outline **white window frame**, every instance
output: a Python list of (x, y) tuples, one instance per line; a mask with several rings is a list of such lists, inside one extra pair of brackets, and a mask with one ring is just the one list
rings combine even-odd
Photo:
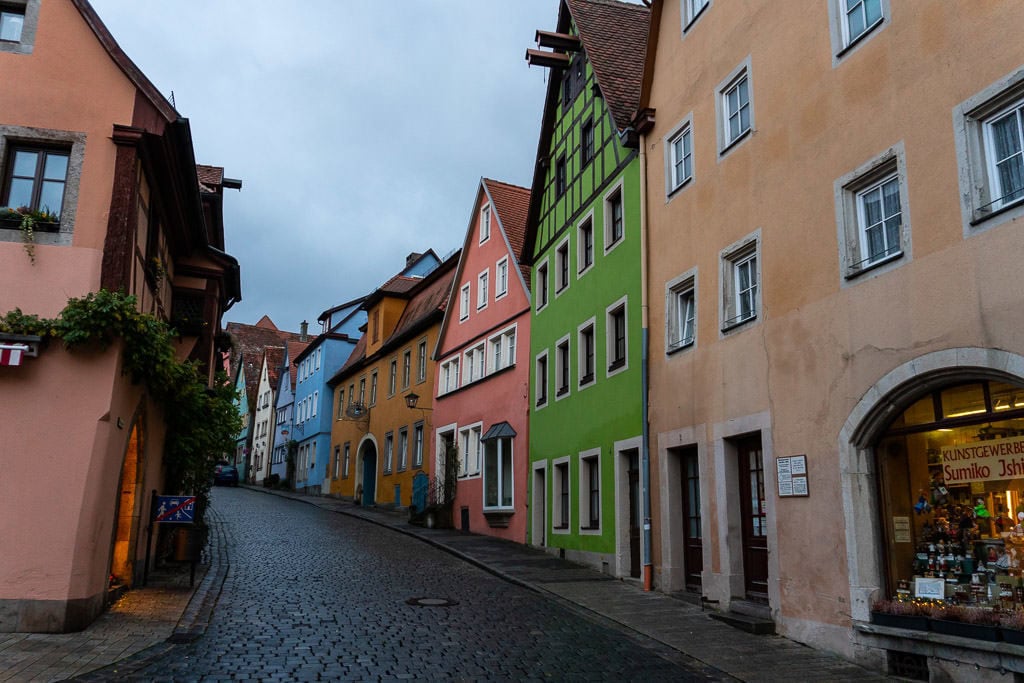
[[(604, 255), (608, 254), (625, 241), (627, 235), (624, 178), (620, 178), (605, 194), (602, 201), (603, 211)], [(616, 240), (612, 242), (612, 234), (613, 224), (612, 209), (613, 199), (618, 196), (622, 214), (622, 235)]]
[(23, 10), (23, 21), (19, 39), (15, 41), (6, 40), (0, 42), (0, 52), (30, 55), (33, 51), (39, 15), (41, 0), (8, 0), (4, 5)]
[(385, 432), (384, 441), (384, 452), (383, 473), (388, 474), (392, 473), (393, 469), (394, 443), (394, 435), (393, 431)]
[(457, 355), (446, 360), (441, 363), (441, 372), (439, 378), (439, 388), (438, 395), (444, 395), (459, 388), (460, 374), (460, 357)]
[(488, 339), (487, 352), (488, 374), (510, 367), (515, 365), (516, 337), (517, 325), (513, 324), (494, 335)]
[(478, 478), (481, 473), (481, 451), (482, 421), (461, 427), (458, 431), (458, 440), (457, 445), (459, 452), (459, 478)]
[(403, 426), (399, 430), (398, 455), (398, 471), (401, 472), (407, 470), (408, 460), (408, 448), (409, 438), (408, 427)]
[(389, 362), (389, 375), (388, 396), (391, 397), (397, 392), (397, 357), (392, 357)]
[(486, 376), (486, 348), (484, 342), (480, 343), (465, 350), (463, 354), (463, 367), (462, 386), (481, 380)]
[(428, 358), (427, 353), (427, 339), (423, 339), (418, 342), (417, 349), (417, 383), (420, 383), (426, 380), (427, 372), (427, 362)]
[[(577, 327), (577, 386), (580, 391), (594, 385), (597, 377), (597, 347), (596, 324), (596, 317), (592, 317)], [(586, 361), (585, 354), (584, 334), (589, 330), (592, 348), (592, 365), (589, 380), (584, 380), (586, 368), (584, 366)]]
[(507, 255), (496, 262), (495, 271), (495, 300), (501, 299), (507, 295), (508, 291), (509, 259)]
[(316, 352), (315, 361), (315, 370), (319, 370), (321, 366), (322, 348), (318, 348)]
[[(603, 490), (601, 475), (601, 448), (596, 448), (583, 451), (578, 454), (578, 507), (579, 533), (585, 535), (598, 535), (602, 533), (603, 516), (602, 512)], [(591, 509), (590, 500), (590, 487), (589, 474), (592, 466), (597, 468), (598, 476), (598, 526), (589, 526)]]
[[(334, 451), (334, 461), (333, 474), (332, 479), (337, 480), (340, 474), (341, 458), (341, 446), (335, 446)], [(276, 463), (276, 456), (274, 460)]]
[(481, 272), (477, 278), (477, 311), (487, 308), (489, 295), (489, 268)]
[[(483, 444), (482, 483), (481, 487), (482, 493), (482, 506), (485, 511), (509, 511), (514, 510), (515, 502), (515, 474), (514, 441), (512, 437), (494, 438)], [(497, 491), (497, 505), (487, 505), (487, 491), (489, 478), (487, 463), (487, 450), (492, 443), (496, 449), (496, 458), (495, 469), (498, 482)], [(503, 469), (502, 464), (505, 459), (509, 460), (511, 464), (509, 468), (510, 478), (508, 485), (508, 491), (511, 501), (508, 505), (501, 505), (502, 494), (506, 492), (502, 476)], [(503, 446), (507, 441), (508, 453), (505, 453)]]
[[(748, 326), (761, 318), (762, 305), (761, 301), (762, 295), (761, 276), (762, 270), (760, 237), (760, 229), (736, 242), (720, 252), (720, 281), (721, 285), (720, 302), (720, 330), (723, 334)], [(751, 315), (739, 318), (739, 300), (738, 281), (739, 277), (738, 266), (748, 262), (753, 257), (756, 270), (755, 290), (753, 294)]]
[(890, 23), (891, 11), (890, 0), (878, 0), (881, 16), (875, 21), (865, 25), (864, 29), (855, 36), (850, 34), (848, 18), (848, 10), (851, 4), (861, 4), (864, 0), (829, 0), (828, 5), (830, 31), (833, 59), (833, 69), (837, 66), (849, 55), (866, 42), (869, 37), (876, 35), (886, 26)]
[[(837, 228), (842, 286), (870, 272), (872, 276), (887, 272), (911, 260), (911, 230), (904, 145), (901, 141), (834, 182)], [(863, 200), (865, 193), (893, 180), (898, 183), (901, 223), (898, 248), (890, 254), (868, 261), (866, 255), (866, 236), (864, 223)]]
[[(555, 371), (554, 375), (555, 383), (555, 400), (559, 401), (572, 395), (572, 362), (571, 358), (572, 354), (570, 336), (566, 335), (555, 342)], [(564, 386), (560, 383), (564, 375), (566, 379)], [(564, 357), (562, 352), (563, 346), (565, 350)]]
[[(696, 346), (697, 312), (697, 268), (694, 268), (666, 283), (665, 297), (666, 305), (665, 315), (666, 323), (666, 331), (665, 344), (666, 354), (671, 354)], [(688, 296), (691, 303), (690, 313), (692, 322), (687, 330), (686, 310), (682, 304)]]
[(468, 282), (462, 285), (460, 289), (460, 313), (459, 317), (460, 323), (463, 322), (469, 318), (470, 300), (470, 286)]
[[(549, 379), (550, 375), (549, 353), (546, 348), (535, 356), (534, 369), (534, 393), (532, 406), (537, 410), (547, 406), (550, 401), (551, 393), (551, 388)], [(542, 396), (537, 394), (537, 388), (542, 386), (544, 390)], [(542, 358), (543, 360), (543, 373), (542, 370)]]
[(537, 304), (536, 309), (538, 313), (546, 308), (550, 301), (549, 262), (546, 256), (537, 266), (534, 283), (537, 289)]
[[(577, 270), (576, 275), (577, 279), (581, 277), (594, 268), (596, 259), (596, 235), (594, 227), (594, 213), (592, 208), (577, 224), (576, 232), (577, 242)], [(588, 258), (584, 227), (589, 225), (590, 234), (589, 257), (589, 265), (587, 262)]]
[(425, 430), (424, 421), (419, 421), (413, 424), (413, 461), (412, 466), (419, 469), (423, 464)]
[[(748, 138), (755, 130), (754, 86), (751, 71), (751, 57), (749, 56), (730, 73), (719, 85), (716, 89), (717, 95), (716, 99), (717, 139), (720, 158)], [(735, 136), (731, 134), (729, 127), (732, 112), (729, 103), (729, 94), (746, 81), (748, 126), (744, 129), (739, 131)], [(743, 108), (743, 103), (739, 102), (739, 110)]]
[(370, 396), (369, 405), (371, 406), (375, 405), (377, 400), (378, 382), (378, 374), (377, 370), (373, 370), (371, 374), (370, 387)]
[(411, 348), (407, 348), (403, 351), (402, 358), (402, 384), (403, 390), (407, 389), (411, 386), (412, 366)]
[(569, 287), (571, 279), (571, 263), (569, 237), (567, 235), (555, 248), (555, 298), (560, 297)]
[(318, 396), (319, 392), (318, 391), (314, 391), (312, 399), (311, 417), (315, 418), (317, 415), (318, 400)]
[(1024, 106), (1024, 67), (1018, 67), (1015, 71), (1001, 78), (953, 108), (955, 144), (958, 162), (961, 210), (965, 238), (1008, 222), (1024, 218), (1024, 197), (1002, 204), (995, 195), (993, 177), (994, 166), (991, 154), (991, 123), (1010, 110)]
[(712, 0), (682, 0), (680, 4), (680, 10), (683, 34), (691, 31), (696, 21), (707, 11), (711, 4)]
[[(551, 534), (569, 534), (572, 530), (572, 512), (571, 459), (569, 455), (552, 460), (551, 495)], [(562, 519), (561, 493), (563, 477), (566, 483), (568, 491), (567, 519)], [(563, 465), (565, 469), (564, 474), (562, 470)]]
[(479, 244), (483, 244), (489, 240), (491, 232), (491, 205), (487, 203), (481, 208), (480, 219)]
[[(629, 316), (628, 295), (614, 302), (605, 309), (606, 350), (605, 377), (611, 377), (629, 369)], [(624, 314), (624, 353), (622, 365), (612, 368), (613, 360), (615, 356), (615, 334), (613, 316), (620, 308)]]
[(342, 478), (348, 478), (350, 473), (350, 466), (351, 444), (350, 442), (345, 442), (343, 449), (343, 461)]
[[(693, 179), (693, 151), (692, 123), (693, 115), (691, 111), (685, 119), (664, 137), (665, 183), (666, 197), (670, 199), (678, 192), (691, 183)], [(685, 177), (680, 177), (676, 174), (677, 160), (676, 141), (683, 141), (683, 166)], [(686, 153), (686, 141), (690, 150)]]

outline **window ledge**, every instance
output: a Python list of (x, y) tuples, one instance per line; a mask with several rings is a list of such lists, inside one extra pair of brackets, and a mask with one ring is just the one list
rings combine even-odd
[(737, 146), (753, 133), (753, 128), (748, 128), (748, 129), (726, 144), (719, 152), (719, 156), (720, 158), (724, 156), (733, 148)]
[(666, 202), (672, 199), (690, 184), (693, 182), (693, 176), (692, 174), (670, 190), (667, 194)]
[(974, 211), (974, 217), (969, 223), (971, 227), (976, 227), (981, 224), (1000, 215), (1024, 206), (1024, 196), (997, 209), (983, 213), (978, 210)]
[(627, 361), (623, 358), (615, 361), (607, 366), (609, 372), (617, 370), (623, 368)]
[(512, 509), (484, 509), (483, 514), (489, 526), (493, 528), (507, 528), (514, 513)]
[(904, 256), (904, 252), (901, 250), (888, 256), (859, 267), (849, 269), (845, 277), (848, 280), (854, 279), (872, 270), (874, 270), (884, 265), (900, 259)]
[(724, 323), (721, 329), (723, 333), (732, 331), (757, 320), (757, 314), (755, 313), (748, 317), (737, 320), (731, 320)]
[(673, 355), (694, 346), (695, 341), (691, 338), (689, 341), (677, 343), (673, 345), (669, 345), (666, 351), (666, 355)]
[(871, 26), (867, 27), (857, 36), (848, 43), (835, 55), (837, 59), (841, 59), (849, 53), (878, 29), (885, 21), (885, 17), (881, 16)]

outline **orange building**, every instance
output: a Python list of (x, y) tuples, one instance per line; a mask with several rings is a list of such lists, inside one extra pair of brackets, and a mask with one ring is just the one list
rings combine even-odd
[[(358, 501), (365, 505), (384, 504), (403, 508), (412, 504), (413, 478), (420, 472), (430, 475), (425, 441), (432, 428), (431, 411), (435, 364), (432, 357), (447, 304), (459, 252), (457, 252), (424, 277), (396, 276), (369, 295), (363, 304), (368, 322), (350, 358), (328, 383), (334, 392), (335, 421), (333, 426), (330, 494)], [(416, 408), (409, 407), (407, 399), (417, 397)]]
[[(45, 217), (28, 243), (16, 220), (0, 220), (0, 314), (15, 309), (45, 317), (57, 316), (69, 299), (104, 289), (136, 295), (140, 309), (168, 321), (179, 330), (178, 355), (201, 363), (210, 382), (219, 360), (220, 314), (240, 297), (238, 263), (223, 251), (222, 191), (242, 184), (223, 177), (222, 168), (196, 165), (189, 125), (122, 51), (87, 1), (51, 2), (24, 0), (3, 3), (3, 30), (0, 45), (0, 205)], [(0, 349), (14, 349), (14, 355), (0, 353), (0, 396), (4, 397), (0, 534), (6, 552), (0, 556), (0, 631), (61, 632), (82, 629), (103, 610), (113, 584), (130, 587), (143, 573), (145, 525), (151, 490), (163, 490), (166, 419), (148, 390), (125, 373), (123, 346), (68, 352), (59, 344), (0, 333)]]

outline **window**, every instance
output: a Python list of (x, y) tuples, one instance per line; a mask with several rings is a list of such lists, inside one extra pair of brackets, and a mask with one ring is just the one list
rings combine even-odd
[(986, 229), (1024, 216), (1024, 70), (1018, 69), (957, 106), (955, 110), (955, 140), (960, 169), (960, 197), (964, 222), (964, 235), (968, 236), (977, 229)]
[(562, 100), (563, 108), (568, 109), (583, 90), (585, 83), (585, 53), (579, 51), (573, 58), (569, 67), (566, 71), (563, 77), (562, 92)]
[(479, 243), (482, 244), (488, 240), (490, 236), (491, 206), (487, 203), (481, 210), (480, 230)]
[(470, 298), (470, 285), (467, 283), (462, 286), (460, 292), (460, 321), (463, 321), (469, 318)]
[(350, 404), (355, 401), (355, 396), (354, 383), (350, 383), (348, 390)]
[(843, 22), (845, 45), (850, 45), (861, 36), (880, 23), (883, 18), (881, 0), (842, 0), (845, 17)]
[(537, 268), (536, 286), (538, 291), (537, 296), (537, 311), (541, 310), (547, 305), (549, 296), (548, 287), (548, 264), (545, 259)]
[(695, 270), (666, 284), (666, 319), (667, 323), (666, 352), (669, 353), (692, 345), (695, 340), (696, 292), (696, 275)]
[(567, 171), (565, 155), (561, 155), (557, 160), (555, 169), (556, 191), (556, 196), (560, 197), (565, 194), (567, 187)]
[(593, 223), (592, 216), (589, 216), (579, 224), (577, 231), (577, 244), (578, 252), (577, 256), (578, 274), (582, 274), (592, 266), (594, 261), (594, 244)]
[(490, 371), (495, 372), (515, 364), (516, 328), (512, 327), (490, 338), (488, 343), (490, 350)]
[(723, 252), (721, 280), (723, 286), (722, 301), (723, 305), (722, 326), (723, 331), (742, 324), (756, 318), (760, 306), (758, 262), (759, 236), (748, 237), (737, 246)]
[(556, 399), (564, 396), (569, 393), (570, 371), (570, 350), (568, 336), (557, 343), (556, 350), (556, 382), (557, 386), (556, 395)]
[(346, 442), (344, 445), (343, 456), (343, 465), (342, 474), (343, 478), (348, 478), (350, 470), (350, 442)]
[(564, 458), (554, 464), (552, 525), (555, 530), (568, 530), (570, 523), (570, 506), (569, 463), (568, 458)]
[(391, 473), (393, 468), (394, 442), (394, 437), (393, 432), (388, 432), (385, 434), (384, 457), (384, 473), (387, 474)]
[(710, 3), (710, 0), (683, 0), (682, 7), (682, 18), (684, 31), (688, 30), (693, 23)]
[(579, 473), (580, 481), (580, 494), (579, 498), (580, 508), (580, 520), (581, 530), (594, 531), (600, 530), (600, 464), (599, 460), (600, 450), (596, 450), (581, 452)]
[(595, 154), (594, 139), (594, 128), (593, 119), (590, 118), (582, 124), (581, 133), (581, 144), (582, 162), (584, 166), (593, 160)]
[(0, 4), (0, 52), (8, 52), (20, 54), (28, 54), (32, 53), (41, 0), (8, 0)]
[(459, 358), (455, 357), (446, 361), (441, 364), (441, 376), (439, 385), (440, 389), (440, 394), (451, 392), (458, 388), (459, 384)]
[(417, 350), (417, 381), (421, 382), (426, 379), (427, 361), (427, 344), (426, 340), (421, 340), (418, 345)]
[(535, 382), (534, 386), (535, 392), (535, 403), (538, 408), (546, 404), (548, 397), (548, 359), (547, 352), (545, 351), (536, 357), (535, 366)]
[(398, 470), (403, 471), (407, 468), (408, 448), (408, 430), (406, 427), (402, 427), (399, 432), (398, 461)]
[(375, 405), (377, 398), (378, 378), (378, 374), (376, 370), (372, 372), (371, 377), (370, 401), (370, 405)]
[(605, 196), (604, 203), (605, 239), (605, 254), (620, 243), (624, 235), (624, 225), (622, 185), (621, 181), (614, 189)]
[(844, 277), (848, 279), (887, 263), (897, 260), (909, 250), (910, 230), (905, 209), (906, 183), (905, 165), (902, 142), (836, 181), (837, 215), (841, 265)]
[(497, 299), (506, 295), (508, 290), (508, 257), (504, 257), (497, 262), (496, 267), (495, 298)]
[(0, 41), (20, 42), (22, 35), (25, 18), (25, 14), (23, 9), (12, 7), (0, 7)]
[(389, 364), (389, 382), (388, 395), (392, 396), (396, 393), (397, 377), (397, 359), (392, 358)]
[(379, 341), (380, 337), (380, 326), (379, 322), (380, 318), (380, 309), (375, 307), (370, 317), (370, 321), (372, 337), (372, 341), (375, 343)]
[(480, 471), (481, 443), (480, 440), (482, 434), (481, 429), (481, 425), (461, 429), (459, 433), (460, 439), (460, 454), (461, 458), (460, 467), (460, 476), (467, 476), (478, 475)]
[(337, 419), (339, 420), (343, 419), (344, 415), (345, 405), (345, 391), (343, 388), (338, 391), (338, 400)]
[(359, 380), (359, 401), (358, 401), (361, 405), (365, 405), (365, 400), (366, 378), (364, 377)]
[(627, 367), (627, 352), (628, 348), (627, 331), (627, 320), (626, 299), (624, 298), (608, 308), (606, 312), (607, 346), (608, 372), (609, 376)]
[(484, 445), (484, 468), (483, 473), (484, 509), (511, 509), (513, 505), (513, 462), (512, 439), (507, 437), (489, 439)]
[(402, 383), (403, 389), (407, 389), (410, 385), (411, 373), (411, 349), (407, 349), (403, 352), (402, 361)]
[(59, 222), (68, 174), (70, 151), (66, 149), (48, 149), (24, 146), (15, 146), (10, 150), (7, 167), (8, 171), (3, 200), (0, 204), (12, 208), (27, 207), (34, 211), (43, 211), (54, 216), (53, 222)]
[(482, 343), (477, 346), (467, 350), (464, 355), (463, 380), (463, 385), (479, 380), (484, 376), (486, 369), (485, 362), (485, 353), (484, 344)]
[(313, 392), (312, 404), (312, 417), (316, 417), (317, 413), (318, 401), (318, 396), (319, 392), (317, 391)]
[(557, 296), (568, 286), (569, 280), (569, 242), (567, 238), (557, 247), (556, 253), (555, 291)]
[(579, 365), (578, 371), (580, 388), (594, 383), (595, 379), (595, 327), (593, 319), (579, 327), (578, 333)]
[(488, 290), (489, 282), (489, 270), (486, 270), (479, 274), (478, 279), (477, 304), (478, 310), (485, 308), (488, 303), (488, 298), (489, 294)]
[(321, 365), (322, 348), (317, 349), (315, 357), (315, 366), (316, 370), (319, 370)]
[(737, 141), (751, 129), (750, 94), (749, 80), (744, 71), (740, 76), (723, 91), (722, 98), (724, 137), (726, 147)]
[(671, 134), (666, 141), (666, 193), (670, 195), (689, 181), (692, 177), (692, 137), (690, 121), (688, 118), (681, 128)]
[(423, 463), (423, 438), (424, 426), (423, 422), (418, 422), (414, 425), (413, 448), (413, 467), (421, 467)]
[(341, 446), (335, 446), (334, 453), (333, 479), (337, 480), (339, 478), (341, 463)]

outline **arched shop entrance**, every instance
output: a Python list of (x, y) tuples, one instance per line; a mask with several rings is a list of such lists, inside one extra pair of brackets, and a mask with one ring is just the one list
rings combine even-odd
[(123, 461), (119, 480), (115, 521), (109, 573), (112, 582), (129, 587), (133, 584), (135, 569), (135, 551), (140, 520), (141, 486), (141, 458), (142, 440), (140, 421), (136, 421), (132, 429)]
[(960, 604), (997, 609), (1024, 607), (1024, 587), (1019, 582), (1024, 565), (1024, 534), (1013, 533), (1024, 530), (1024, 387), (1003, 381), (979, 380), (958, 382), (926, 391), (892, 419), (874, 448), (876, 456), (885, 597), (907, 599), (919, 596), (924, 587), (946, 600)]

